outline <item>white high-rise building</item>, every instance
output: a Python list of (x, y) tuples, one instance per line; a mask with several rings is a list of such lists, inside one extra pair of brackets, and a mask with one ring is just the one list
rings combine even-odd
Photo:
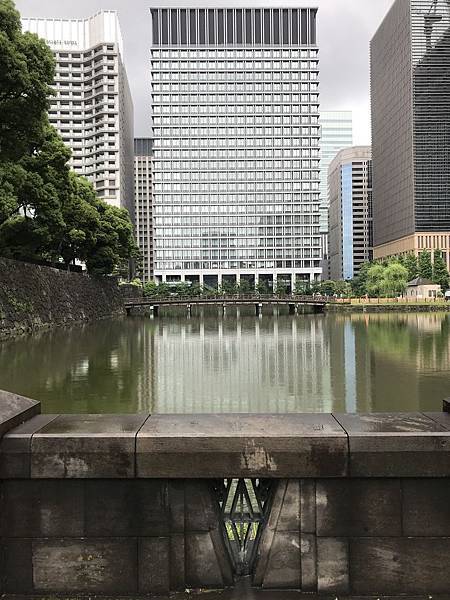
[(50, 121), (58, 130), (64, 141), (73, 151), (71, 165), (76, 172), (87, 177), (94, 185), (98, 196), (113, 205), (126, 207), (133, 219), (134, 211), (133, 156), (134, 152), (133, 117), (133, 105), (123, 58), (123, 45), (117, 13), (113, 11), (102, 11), (90, 18), (79, 20), (28, 18), (22, 19), (23, 29), (37, 34), (46, 41), (53, 50), (56, 60), (55, 96), (51, 98)]
[[(328, 192), (328, 170), (331, 163), (338, 152), (353, 145), (353, 136), (352, 111), (321, 111), (320, 118), (321, 134), (320, 151), (321, 165), (320, 188), (320, 229), (322, 240), (323, 255), (326, 263), (328, 255), (328, 233), (329, 229), (328, 220), (329, 205)], [(324, 278), (327, 278), (330, 274), (324, 273)]]
[(316, 8), (197, 8), (193, 5), (176, 8), (160, 7), (151, 9), (152, 25), (151, 73), (152, 77), (152, 109), (154, 133), (154, 270), (156, 279), (164, 281), (188, 280), (214, 286), (222, 283), (246, 280), (251, 284), (263, 281), (270, 286), (280, 280), (292, 288), (297, 280), (313, 280), (320, 277), (321, 247), (319, 225), (319, 53), (316, 36)]

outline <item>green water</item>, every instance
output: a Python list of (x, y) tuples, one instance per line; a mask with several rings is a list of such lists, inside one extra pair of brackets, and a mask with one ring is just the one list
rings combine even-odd
[(182, 311), (163, 314), (157, 318), (125, 318), (48, 332), (0, 344), (0, 388), (41, 400), (45, 413), (118, 413), (141, 412), (166, 413), (250, 412), (423, 411), (441, 410), (442, 398), (450, 396), (450, 315), (437, 313), (423, 314), (287, 315), (254, 317), (250, 312), (230, 310), (224, 318), (213, 309), (206, 311), (187, 319)]

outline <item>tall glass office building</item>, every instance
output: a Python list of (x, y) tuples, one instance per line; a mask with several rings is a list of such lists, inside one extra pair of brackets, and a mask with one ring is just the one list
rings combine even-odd
[(154, 141), (154, 271), (156, 279), (164, 281), (188, 280), (209, 285), (246, 280), (252, 283), (282, 281), (293, 287), (296, 280), (312, 280), (320, 276), (321, 247), (319, 225), (319, 74), (316, 32), (316, 9), (197, 8), (187, 6), (178, 8), (153, 8), (151, 62)]
[(340, 150), (353, 146), (353, 132), (352, 111), (321, 111), (320, 116), (321, 141), (320, 144), (320, 165), (321, 169), (320, 186), (320, 230), (322, 241), (322, 248), (324, 258), (328, 257), (328, 214), (329, 210), (328, 187), (328, 169), (330, 164)]
[(438, 250), (442, 251), (450, 268), (450, 97), (449, 91), (450, 71), (450, 0), (396, 0), (371, 42), (371, 70), (374, 209), (374, 253), (376, 258), (406, 253)]

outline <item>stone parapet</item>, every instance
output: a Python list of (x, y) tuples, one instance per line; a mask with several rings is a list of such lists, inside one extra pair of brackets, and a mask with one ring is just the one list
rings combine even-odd
[[(417, 477), (450, 477), (450, 413), (438, 413), (376, 414), (204, 415), (42, 415), (5, 434), (0, 447), (0, 473), (3, 478), (120, 478), (141, 478), (206, 479), (230, 477), (238, 478)], [(25, 419), (16, 416), (11, 403), (9, 428)], [(37, 409), (32, 401), (23, 399), (32, 416)]]
[[(447, 597), (450, 584), (450, 422), (450, 413), (287, 415), (39, 415), (39, 403), (9, 393), (0, 393), (0, 551), (0, 593), (30, 596), (128, 596), (165, 595), (186, 589), (225, 588), (234, 584), (236, 556), (229, 550), (234, 526), (225, 520), (224, 480), (258, 480), (267, 493), (250, 567), (254, 587), (269, 590), (296, 590), (332, 599), (350, 597)], [(243, 523), (252, 523), (249, 512), (242, 512)]]

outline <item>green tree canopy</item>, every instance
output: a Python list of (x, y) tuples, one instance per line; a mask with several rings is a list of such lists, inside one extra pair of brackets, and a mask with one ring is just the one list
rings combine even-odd
[(432, 280), (433, 276), (433, 268), (431, 254), (427, 251), (423, 251), (419, 254), (418, 263), (418, 273), (421, 278)]
[(412, 253), (408, 253), (403, 259), (403, 265), (407, 268), (408, 272), (408, 282), (418, 277), (419, 272), (418, 265), (418, 261), (416, 256)]
[(110, 206), (97, 198), (93, 185), (70, 170), (69, 163), (71, 152), (54, 128), (49, 124), (47, 113), (55, 65), (52, 52), (45, 42), (34, 35), (22, 32), (20, 18), (12, 0), (0, 0), (0, 252), (3, 256), (25, 260), (35, 259), (62, 262), (68, 265), (78, 259), (86, 263), (91, 273), (110, 274), (124, 261), (139, 255), (133, 236), (132, 225), (127, 211)]
[(434, 283), (440, 285), (443, 293), (449, 288), (449, 273), (445, 262), (443, 256), (442, 252), (438, 251), (434, 251), (433, 272), (433, 277), (432, 279)]
[(383, 282), (382, 287), (387, 296), (397, 296), (404, 293), (408, 280), (408, 272), (407, 268), (398, 262), (392, 262), (384, 268), (383, 275)]
[(48, 46), (34, 34), (22, 32), (20, 16), (12, 0), (0, 0), (0, 160), (17, 160), (25, 154), (32, 154), (42, 143), (47, 122), (47, 111), (49, 107), (49, 98), (52, 94), (51, 85), (54, 79), (55, 63), (53, 55)]
[(384, 291), (384, 270), (385, 268), (382, 264), (374, 263), (369, 268), (367, 271), (366, 282), (366, 290), (368, 295), (373, 297), (377, 297), (382, 295)]

